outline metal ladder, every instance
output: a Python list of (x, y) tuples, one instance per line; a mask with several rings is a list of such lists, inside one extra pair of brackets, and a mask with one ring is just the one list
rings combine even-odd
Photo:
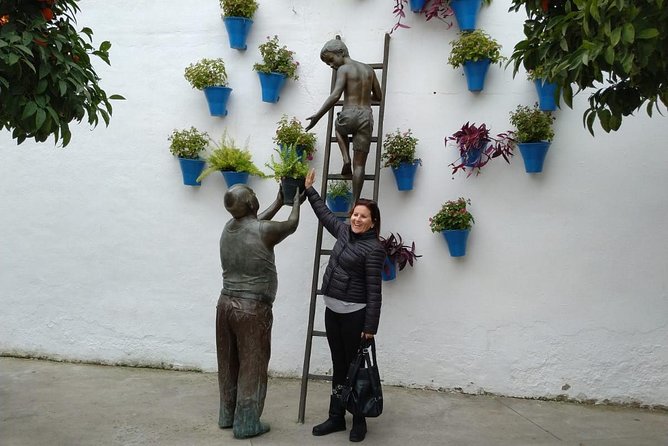
[[(323, 225), (318, 222), (317, 236), (313, 267), (312, 284), (309, 311), (309, 317), (305, 347), (298, 418), (299, 423), (304, 423), (306, 400), (309, 379), (315, 379), (331, 381), (331, 376), (310, 374), (310, 363), (313, 337), (326, 337), (325, 331), (314, 330), (317, 297), (323, 295), (318, 286), (320, 271), (320, 261), (322, 256), (331, 255), (331, 250), (323, 248)], [(387, 75), (389, 51), (390, 35), (386, 33), (384, 39), (383, 62), (367, 64), (375, 70), (381, 86), (382, 97), (380, 101), (372, 101), (371, 108), (378, 107), (377, 123), (374, 130), (376, 135), (372, 135), (371, 144), (375, 146), (374, 174), (365, 174), (364, 181), (373, 180), (373, 200), (378, 202), (378, 181), (380, 173), (380, 166), (382, 142), (384, 113), (386, 94)], [(342, 107), (344, 101), (339, 101), (328, 112), (327, 136), (324, 150), (323, 177), (320, 195), (325, 198), (329, 180), (339, 180), (345, 178), (340, 174), (330, 174), (330, 154), (332, 143), (337, 143), (336, 137), (333, 133), (335, 113), (335, 109)], [(330, 92), (334, 88), (337, 70), (332, 70)], [(347, 216), (347, 213), (341, 213), (340, 217)], [(340, 35), (335, 37), (340, 40)], [(374, 151), (371, 147), (370, 154)]]

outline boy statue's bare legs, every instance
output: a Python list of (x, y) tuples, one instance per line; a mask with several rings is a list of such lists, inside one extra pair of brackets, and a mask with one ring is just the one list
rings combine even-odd
[(353, 150), (353, 170), (352, 183), (353, 199), (352, 203), (355, 204), (360, 197), (362, 188), (364, 183), (365, 169), (365, 165), (368, 154), (368, 151)]
[(352, 175), (351, 162), (349, 146), (349, 139), (348, 134), (343, 134), (336, 128), (335, 133), (338, 145), (341, 152), (343, 163), (341, 173), (345, 178), (350, 178)]

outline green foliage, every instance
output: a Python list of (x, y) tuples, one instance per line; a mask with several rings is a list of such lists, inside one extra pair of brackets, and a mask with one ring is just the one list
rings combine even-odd
[(109, 100), (124, 98), (117, 95), (108, 96), (99, 86), (99, 78), (93, 68), (91, 56), (98, 57), (108, 64), (111, 44), (104, 40), (97, 49), (91, 44), (93, 32), (87, 27), (78, 32), (74, 27), (76, 23), (75, 13), (79, 12), (78, 0), (43, 1), (29, 0), (3, 0), (0, 4), (0, 107), (0, 129), (12, 130), (12, 137), (20, 144), (28, 138), (33, 138), (38, 142), (44, 142), (53, 134), (55, 142), (67, 146), (71, 138), (69, 124), (73, 121), (81, 122), (86, 116), (90, 125), (97, 126), (101, 117), (107, 126), (113, 110)]
[(411, 129), (405, 132), (401, 132), (398, 128), (395, 133), (386, 133), (383, 145), (384, 150), (381, 158), (384, 162), (384, 167), (391, 167), (398, 168), (401, 163), (412, 163), (420, 160), (415, 158), (416, 147), (419, 140), (412, 135)]
[(288, 146), (281, 149), (274, 149), (278, 156), (278, 160), (275, 160), (273, 154), (269, 163), (265, 165), (274, 172), (273, 175), (276, 180), (279, 181), (283, 178), (305, 178), (308, 173), (309, 168), (308, 163), (299, 156), (294, 146)]
[(267, 73), (275, 72), (284, 74), (289, 78), (296, 80), (298, 79), (296, 72), (299, 63), (293, 59), (294, 52), (289, 50), (286, 46), (280, 46), (278, 36), (276, 34), (271, 38), (267, 37), (267, 41), (258, 47), (264, 63), (255, 63), (253, 69), (258, 72)]
[(220, 5), (223, 11), (223, 16), (228, 17), (242, 17), (250, 19), (253, 17), (258, 7), (258, 4), (256, 0), (220, 0)]
[(465, 61), (476, 61), (489, 58), (492, 63), (498, 63), (506, 59), (505, 57), (500, 54), (501, 45), (482, 30), (478, 29), (470, 32), (459, 32), (460, 37), (451, 42), (452, 49), (447, 62), (455, 68), (463, 65)]
[(303, 149), (309, 160), (312, 158), (316, 150), (315, 146), (316, 142), (316, 138), (315, 133), (305, 132), (302, 123), (295, 117), (288, 119), (288, 115), (283, 115), (279, 121), (273, 141), (278, 144), (284, 146), (290, 146), (294, 145)]
[(343, 180), (330, 180), (328, 183), (327, 197), (331, 199), (342, 197), (348, 197), (351, 193), (351, 187), (349, 181)]
[(196, 181), (200, 181), (213, 172), (218, 171), (224, 171), (247, 172), (252, 175), (258, 176), (264, 178), (265, 174), (259, 170), (252, 160), (252, 155), (247, 147), (241, 148), (236, 145), (235, 141), (224, 132), (219, 143), (217, 143), (217, 147), (213, 150), (207, 158), (207, 167), (200, 175)]
[(439, 212), (429, 219), (430, 228), (432, 232), (440, 232), (446, 230), (463, 230), (470, 229), (475, 220), (472, 215), (467, 209), (467, 204), (470, 204), (470, 200), (461, 197), (457, 200), (446, 201)]
[(668, 9), (662, 0), (551, 0), (547, 11), (542, 9), (540, 0), (514, 0), (511, 9), (517, 11), (523, 6), (529, 16), (524, 25), (525, 39), (516, 44), (510, 61), (514, 63), (514, 74), (522, 64), (528, 72), (542, 65), (546, 71), (549, 79), (557, 84), (566, 104), (572, 108), (573, 88), (577, 93), (592, 87), (595, 91), (589, 95), (589, 107), (584, 113), (583, 122), (593, 135), (593, 123), (598, 120), (604, 131), (609, 132), (620, 128), (623, 117), (631, 115), (646, 103), (647, 112), (651, 117), (653, 109), (659, 110), (659, 102), (668, 107), (668, 35), (665, 31), (668, 23)]
[(195, 159), (199, 159), (199, 153), (205, 149), (209, 142), (209, 135), (205, 132), (198, 131), (195, 127), (191, 127), (190, 129), (174, 130), (168, 139), (170, 142), (170, 152), (174, 155), (180, 158)]
[(551, 113), (540, 110), (537, 103), (531, 108), (527, 106), (518, 105), (515, 111), (510, 113), (510, 122), (516, 129), (513, 133), (513, 139), (520, 143), (529, 142), (552, 141), (554, 135), (553, 126), (554, 118)]
[(216, 86), (227, 86), (227, 75), (223, 58), (211, 59), (204, 58), (193, 64), (191, 64), (185, 69), (184, 78), (190, 83), (193, 88), (201, 90), (207, 87)]

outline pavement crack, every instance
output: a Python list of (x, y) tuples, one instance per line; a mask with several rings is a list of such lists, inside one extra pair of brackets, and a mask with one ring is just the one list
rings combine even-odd
[(519, 416), (532, 424), (553, 437), (559, 441), (563, 441), (562, 439), (553, 433), (532, 420), (519, 412), (510, 406), (504, 403), (503, 401), (499, 400), (500, 403), (515, 413)]

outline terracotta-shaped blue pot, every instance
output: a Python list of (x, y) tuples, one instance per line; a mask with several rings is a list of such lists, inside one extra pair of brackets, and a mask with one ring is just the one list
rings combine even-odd
[(205, 161), (200, 159), (192, 159), (182, 158), (178, 157), (182, 175), (184, 185), (193, 186), (200, 186), (202, 182), (198, 182), (197, 179), (201, 173), (205, 165)]
[(474, 92), (482, 91), (484, 87), (484, 82), (489, 66), (491, 62), (489, 58), (476, 61), (465, 61), (463, 65), (464, 72), (466, 77), (468, 90)]
[(412, 190), (414, 185), (414, 180), (417, 168), (420, 163), (420, 160), (416, 160), (411, 163), (402, 163), (397, 167), (391, 167), (394, 174), (397, 186), (399, 191), (405, 191)]
[(231, 48), (241, 50), (246, 50), (247, 46), (246, 41), (253, 21), (250, 19), (242, 17), (224, 17), (223, 20), (228, 34), (230, 46)]
[(461, 31), (472, 31), (476, 29), (476, 25), (478, 14), (483, 0), (451, 0), (450, 5), (454, 13), (456, 20)]
[(203, 89), (208, 105), (211, 116), (226, 116), (228, 113), (226, 106), (230, 96), (232, 89), (228, 87), (216, 86), (211, 86)]
[(450, 254), (453, 257), (460, 257), (466, 255), (466, 245), (468, 237), (470, 230), (443, 230), (442, 233), (447, 243)]
[(425, 5), (426, 1), (427, 0), (410, 0), (409, 2), (410, 8), (412, 12), (417, 13), (421, 12)]
[(262, 101), (264, 102), (275, 103), (279, 101), (280, 97), (280, 92), (287, 78), (287, 76), (281, 73), (277, 73), (273, 72), (269, 73), (264, 73), (258, 72), (262, 91)]
[(247, 184), (248, 179), (250, 174), (247, 172), (225, 171), (221, 171), (222, 174), (228, 187), (229, 188), (236, 184)]
[(390, 281), (395, 279), (397, 274), (397, 269), (396, 264), (389, 259), (389, 257), (386, 257), (381, 272), (381, 277), (383, 281)]
[(297, 190), (301, 192), (305, 190), (305, 178), (281, 178), (281, 187), (283, 194), (283, 203), (288, 206), (292, 206), (294, 202), (294, 197)]
[(535, 79), (534, 83), (539, 99), (539, 108), (544, 111), (552, 111), (556, 110), (556, 98), (555, 98), (557, 86), (556, 83), (547, 82), (542, 79)]
[(518, 143), (519, 148), (524, 162), (526, 173), (538, 173), (542, 172), (545, 158), (548, 150), (550, 146), (550, 142), (540, 141), (542, 142), (524, 143)]
[[(349, 193), (345, 196), (339, 196), (331, 198), (332, 197), (327, 196), (326, 201), (328, 206), (331, 211), (335, 213), (339, 213), (348, 212), (352, 199), (352, 193)], [(338, 218), (342, 220), (346, 220), (343, 216)]]
[(483, 152), (487, 145), (487, 143), (482, 143), (479, 147), (472, 149), (468, 150), (463, 160), (466, 167), (472, 167), (476, 165), (479, 161), (481, 157)]

